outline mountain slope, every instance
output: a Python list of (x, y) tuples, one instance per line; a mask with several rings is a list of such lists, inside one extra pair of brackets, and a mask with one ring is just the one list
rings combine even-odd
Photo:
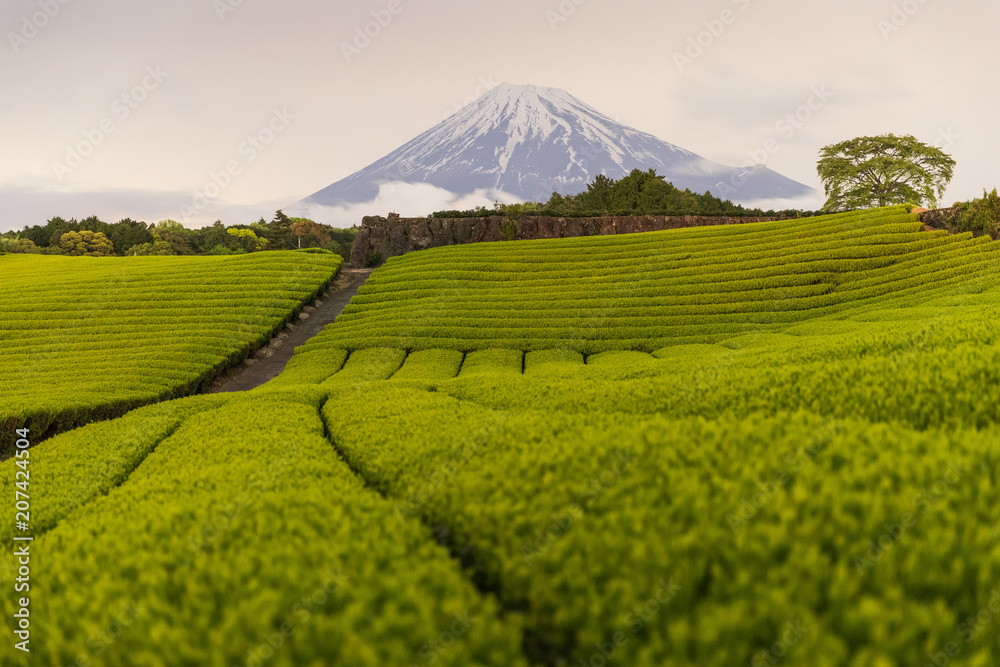
[(813, 189), (760, 166), (751, 169), (726, 167), (646, 133), (624, 126), (560, 89), (502, 84), (462, 110), (370, 166), (318, 192), (300, 203), (304, 205), (342, 206), (375, 200), (381, 184), (396, 182), (429, 184), (457, 194), (469, 194), (478, 191), (501, 191), (525, 200), (547, 200), (554, 190), (566, 195), (581, 192), (600, 172), (617, 179), (636, 169), (652, 168), (679, 187), (714, 194), (737, 202), (797, 197), (814, 193)]

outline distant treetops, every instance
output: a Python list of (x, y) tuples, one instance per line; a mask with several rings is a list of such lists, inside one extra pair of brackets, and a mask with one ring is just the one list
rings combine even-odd
[(280, 210), (270, 222), (263, 219), (250, 224), (226, 226), (220, 221), (201, 229), (190, 229), (173, 220), (165, 220), (155, 224), (148, 224), (127, 218), (115, 223), (106, 223), (95, 216), (79, 221), (54, 217), (44, 225), (27, 226), (20, 232), (10, 232), (0, 235), (0, 252), (46, 254), (79, 256), (219, 255), (250, 253), (265, 250), (283, 250), (317, 248), (327, 250), (348, 259), (357, 228), (337, 229), (302, 218), (290, 218)]
[[(900, 205), (925, 203), (935, 209), (953, 175), (956, 161), (940, 148), (923, 143), (911, 136), (884, 135), (860, 137), (823, 147), (817, 169), (828, 197), (822, 211), (826, 213)], [(553, 194), (547, 203), (496, 204), (495, 212), (513, 219), (523, 214), (548, 215), (558, 217), (595, 217), (605, 215), (696, 215), (730, 217), (804, 217), (815, 213), (796, 210), (782, 211), (751, 209), (714, 196), (709, 192), (699, 194), (677, 188), (651, 169), (644, 172), (637, 169), (618, 181), (601, 174), (588, 184), (586, 191), (575, 195)], [(491, 214), (484, 206), (465, 211), (440, 211), (431, 217), (477, 217)]]
[(697, 194), (688, 189), (680, 190), (653, 169), (646, 171), (636, 169), (618, 181), (600, 173), (587, 187), (587, 191), (574, 195), (564, 195), (554, 192), (547, 203), (497, 204), (492, 212), (481, 206), (471, 210), (434, 212), (431, 216), (438, 218), (479, 217), (492, 214), (499, 214), (515, 220), (523, 214), (559, 217), (599, 217), (605, 215), (695, 215), (725, 217), (800, 217), (804, 212), (749, 209), (728, 200), (722, 200), (708, 192)]

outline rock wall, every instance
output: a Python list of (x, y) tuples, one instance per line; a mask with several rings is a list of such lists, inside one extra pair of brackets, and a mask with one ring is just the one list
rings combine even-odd
[(949, 208), (932, 210), (923, 210), (919, 212), (921, 221), (928, 227), (936, 229), (954, 230), (954, 226), (957, 220), (958, 212), (958, 206)]
[(516, 224), (501, 216), (450, 219), (438, 218), (402, 218), (365, 217), (352, 248), (351, 265), (360, 268), (370, 265), (380, 264), (390, 257), (399, 256), (413, 251), (448, 245), (509, 240), (547, 239), (603, 235), (628, 234), (691, 227), (742, 224), (773, 221), (781, 218), (738, 218), (691, 216), (608, 216), (596, 218), (559, 218), (544, 216), (523, 216)]

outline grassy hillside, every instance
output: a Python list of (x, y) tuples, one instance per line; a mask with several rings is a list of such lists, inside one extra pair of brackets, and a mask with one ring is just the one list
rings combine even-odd
[(531, 350), (561, 347), (589, 354), (612, 350), (653, 351), (676, 344), (716, 342), (744, 333), (781, 331), (789, 325), (882, 302), (887, 295), (922, 300), (930, 287), (945, 287), (992, 270), (997, 258), (997, 247), (987, 239), (923, 232), (923, 225), (900, 208), (794, 221), (679, 230), (644, 234), (444, 247), (392, 259), (368, 281), (335, 326), (309, 346), (353, 349), (386, 346), (414, 349), (446, 348), (467, 351), (497, 347)]
[[(243, 359), (277, 332), (332, 280), (342, 261), (336, 256), (289, 252), (230, 257), (81, 258), (16, 255), (0, 256), (0, 425), (8, 434), (14, 427), (29, 426), (37, 435), (120, 414), (141, 405), (190, 393), (224, 368)], [(11, 446), (4, 435), (3, 448)]]
[[(850, 665), (995, 664), (1000, 654), (1000, 271), (995, 243), (918, 232), (903, 211), (894, 209), (800, 222), (593, 239), (444, 248), (394, 260), (377, 272), (345, 318), (300, 349), (281, 377), (245, 395), (183, 399), (60, 436), (30, 452), (40, 478), (34, 549), (46, 557), (33, 614), (43, 661), (68, 665), (80, 654), (105, 664), (428, 665)], [(130, 604), (140, 611), (112, 641), (102, 641), (118, 610)], [(14, 464), (0, 466), (2, 493), (13, 494)], [(13, 601), (2, 599), (0, 614), (13, 615)]]

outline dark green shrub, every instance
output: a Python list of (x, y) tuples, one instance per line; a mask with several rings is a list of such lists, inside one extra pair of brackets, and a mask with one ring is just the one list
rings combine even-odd
[(517, 221), (508, 219), (503, 222), (501, 226), (501, 233), (504, 241), (512, 241), (517, 239), (519, 231)]
[(976, 233), (988, 234), (995, 239), (1000, 239), (1000, 197), (995, 187), (988, 195), (985, 190), (981, 199), (975, 199), (970, 202), (959, 204), (957, 208), (956, 226), (960, 232), (970, 231)]

